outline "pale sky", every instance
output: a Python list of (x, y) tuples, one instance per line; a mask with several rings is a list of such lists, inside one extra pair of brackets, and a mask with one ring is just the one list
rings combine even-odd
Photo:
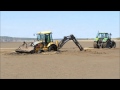
[(118, 11), (1, 11), (1, 23), (1, 36), (21, 37), (35, 38), (35, 36), (33, 36), (33, 34), (41, 31), (49, 30), (53, 32), (53, 38), (62, 38), (71, 34), (78, 38), (94, 38), (99, 30), (99, 32), (105, 32), (112, 33), (112, 37), (115, 38), (119, 37), (120, 29), (120, 12)]

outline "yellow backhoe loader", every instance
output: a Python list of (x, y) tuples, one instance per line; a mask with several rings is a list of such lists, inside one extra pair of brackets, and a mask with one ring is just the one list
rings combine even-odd
[(75, 35), (65, 36), (64, 37), (60, 42), (57, 41), (53, 42), (52, 33), (51, 31), (41, 31), (43, 32), (38, 32), (37, 35), (37, 41), (29, 43), (23, 42), (23, 43), (18, 49), (14, 50), (19, 53), (38, 53), (46, 51), (53, 51), (51, 50), (56, 51), (58, 51), (61, 47), (62, 49), (62, 47), (67, 41), (72, 40), (73, 40), (73, 42), (77, 45), (81, 52), (83, 49), (83, 48), (80, 44), (76, 39), (74, 36)]

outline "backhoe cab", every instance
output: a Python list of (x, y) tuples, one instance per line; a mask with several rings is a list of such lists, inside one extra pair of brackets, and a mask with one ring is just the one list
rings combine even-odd
[[(36, 45), (36, 51), (39, 51), (37, 50), (42, 51), (51, 51), (52, 50), (57, 51), (57, 40), (55, 44), (53, 41), (52, 36), (52, 32), (50, 31), (44, 31), (42, 32), (38, 32), (37, 35), (37, 39), (38, 43)], [(36, 42), (35, 41), (35, 43), (36, 43)]]

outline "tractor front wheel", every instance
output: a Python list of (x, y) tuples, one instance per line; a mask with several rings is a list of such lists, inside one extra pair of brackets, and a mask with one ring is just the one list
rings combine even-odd
[(104, 42), (102, 45), (102, 48), (106, 48), (106, 44), (108, 43)]
[(110, 45), (110, 41), (106, 41), (108, 42), (104, 42), (102, 45), (103, 48), (111, 48)]

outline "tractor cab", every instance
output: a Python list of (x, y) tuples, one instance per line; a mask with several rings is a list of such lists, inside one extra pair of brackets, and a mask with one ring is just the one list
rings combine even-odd
[(107, 38), (111, 38), (111, 34), (105, 33), (98, 33), (96, 37), (97, 38), (102, 38), (100, 39)]
[(37, 41), (41, 41), (42, 42), (46, 45), (47, 45), (51, 42), (53, 42), (52, 36), (52, 32), (50, 31), (44, 31), (42, 32), (38, 32), (37, 35)]

